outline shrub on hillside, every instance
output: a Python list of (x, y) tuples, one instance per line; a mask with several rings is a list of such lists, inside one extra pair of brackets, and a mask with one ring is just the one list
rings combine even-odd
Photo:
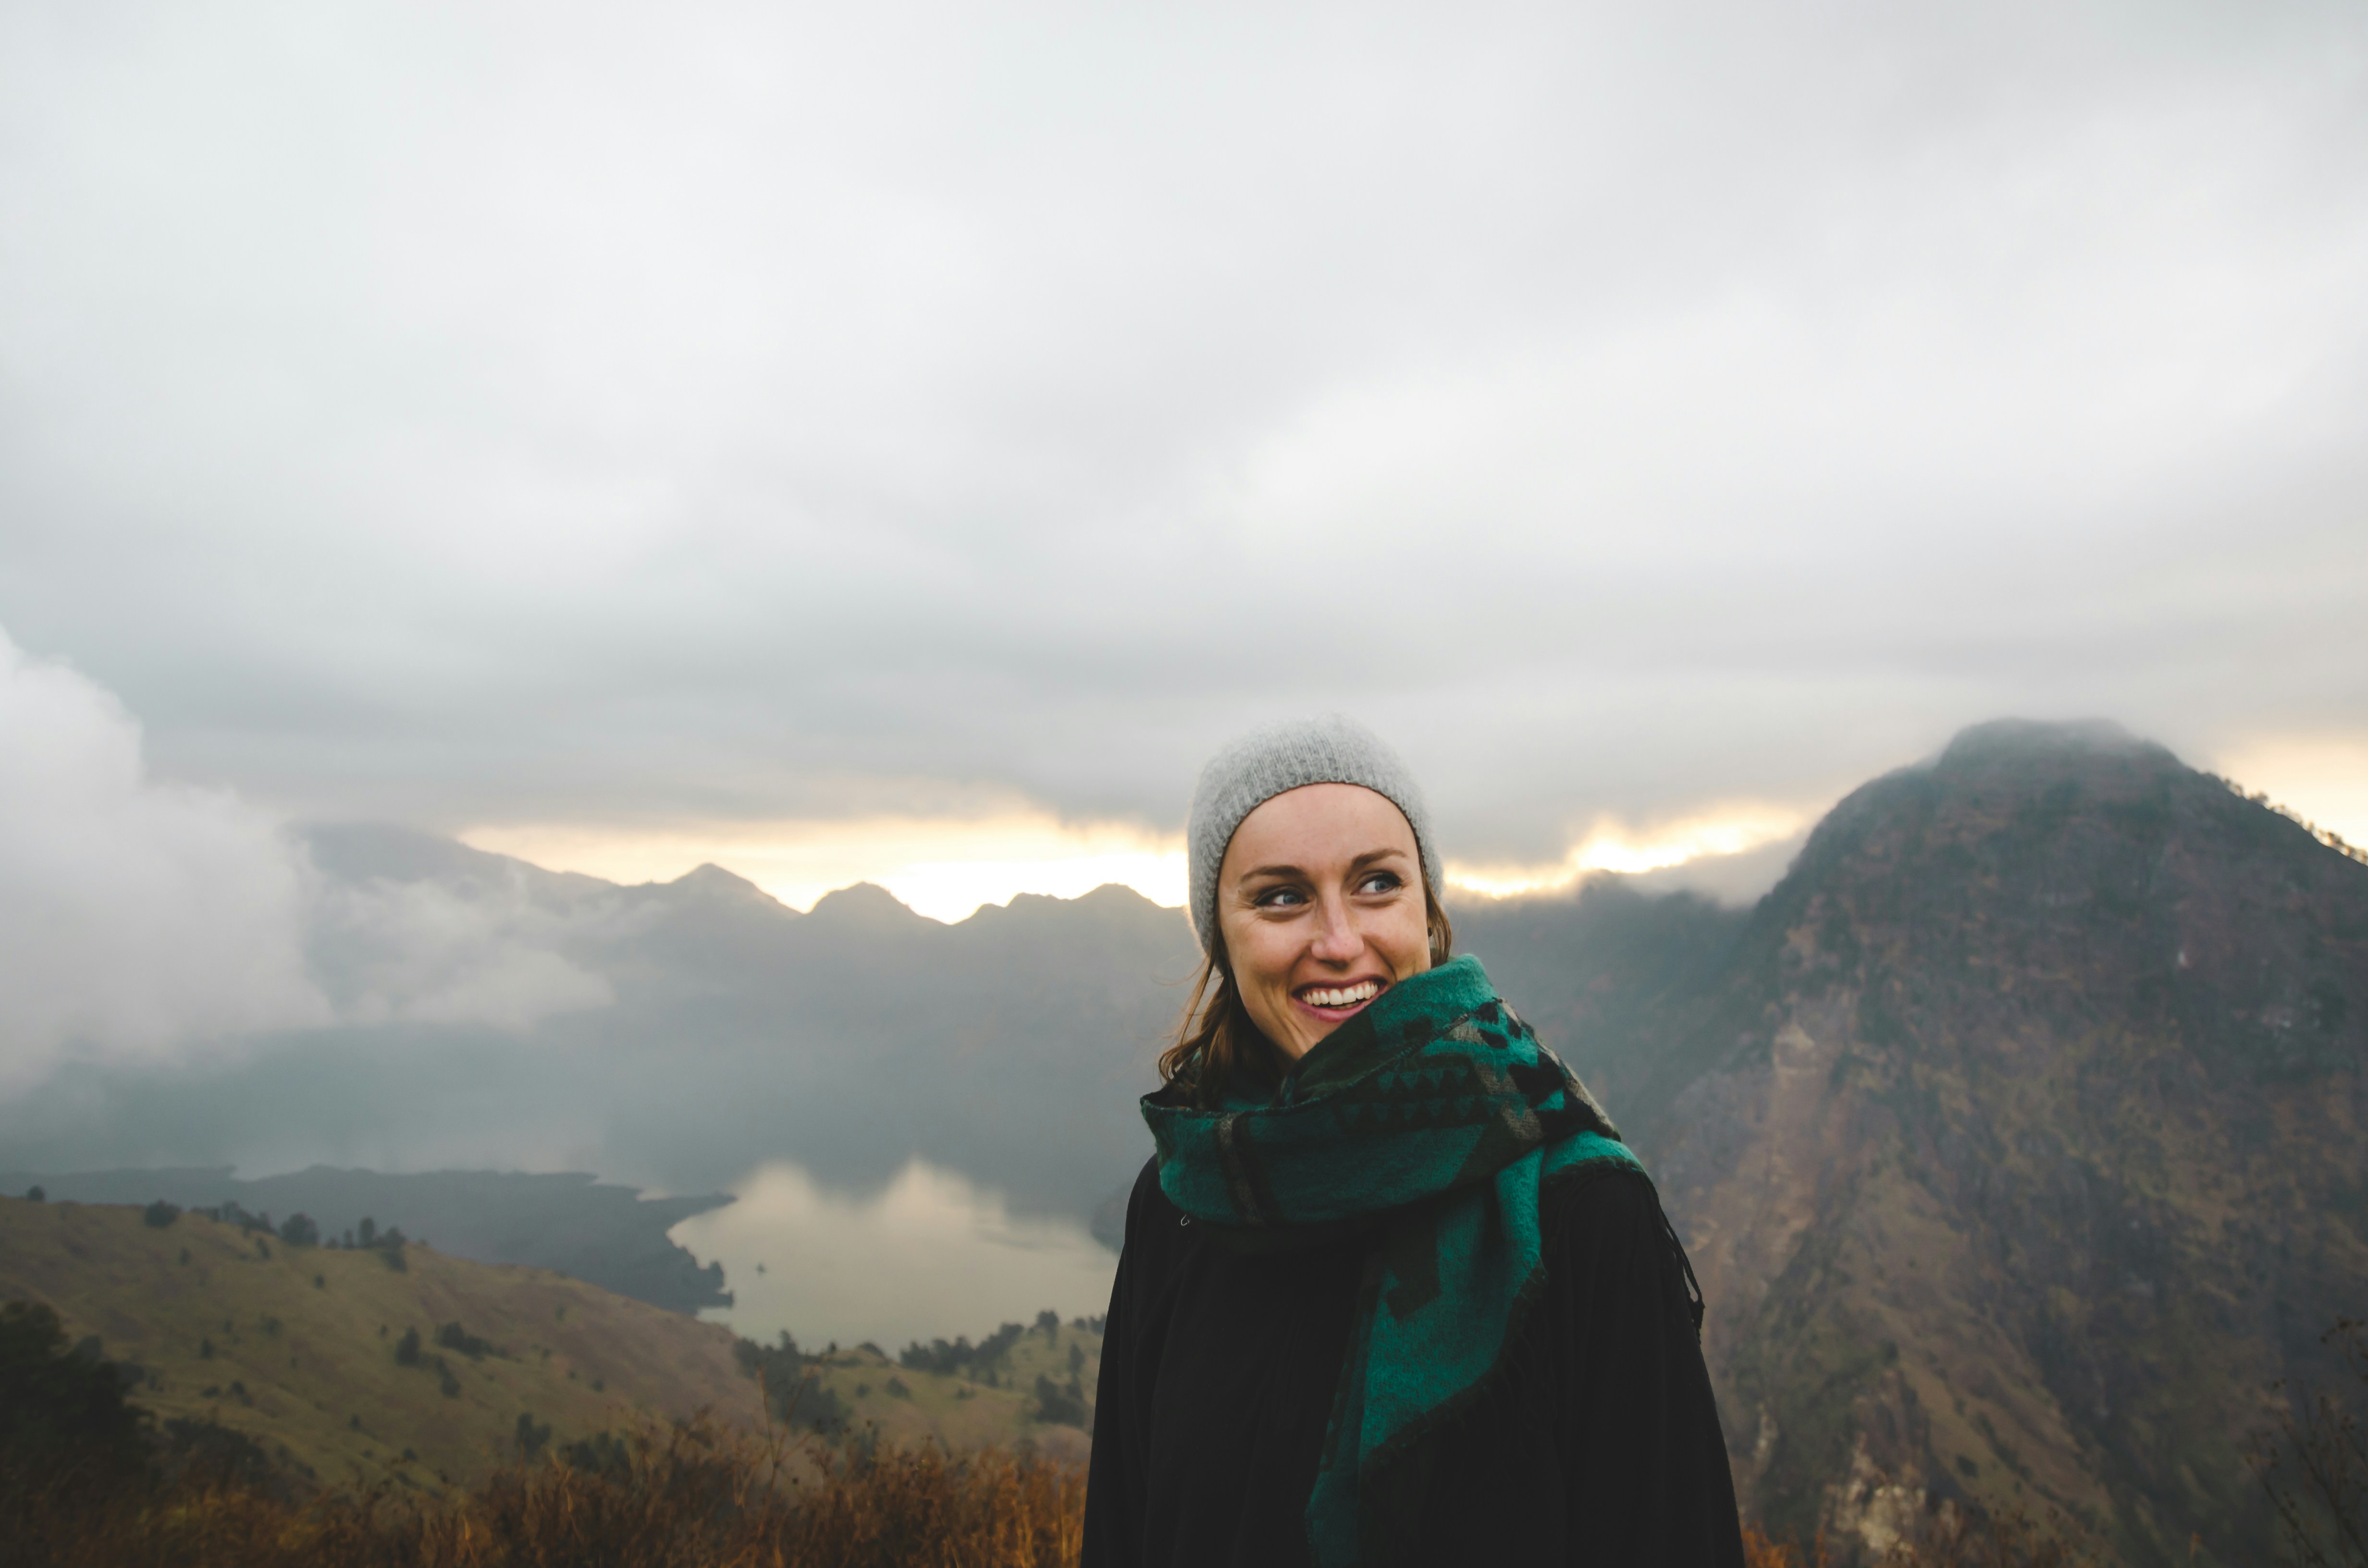
[(1079, 1378), (1073, 1374), (1065, 1387), (1054, 1383), (1048, 1375), (1039, 1374), (1035, 1381), (1036, 1406), (1030, 1413), (1035, 1419), (1045, 1423), (1086, 1426), (1090, 1421)]
[(993, 1369), (1008, 1360), (1008, 1354), (1026, 1332), (1022, 1325), (1015, 1323), (1002, 1324), (996, 1333), (974, 1346), (962, 1335), (951, 1343), (939, 1338), (926, 1346), (917, 1342), (909, 1345), (898, 1357), (900, 1364), (908, 1369), (942, 1375), (963, 1373), (975, 1377), (991, 1374)]
[(505, 1351), (486, 1339), (469, 1334), (457, 1320), (442, 1325), (437, 1332), (435, 1342), (440, 1347), (455, 1351), (472, 1360), (480, 1360), (490, 1355), (499, 1358), (510, 1358)]
[(44, 1303), (11, 1301), (0, 1305), (0, 1465), (23, 1483), (78, 1490), (107, 1485), (141, 1472), (146, 1463), (146, 1414), (125, 1402), (128, 1381), (120, 1367), (103, 1358), (94, 1338), (72, 1347), (58, 1314)]
[(245, 1210), (233, 1199), (219, 1206), (195, 1209), (191, 1211), (221, 1223), (234, 1226), (243, 1232), (269, 1231), (274, 1229), (268, 1214), (257, 1215)]
[(2340, 1316), (2320, 1341), (2335, 1352), (2347, 1376), (2335, 1390), (2321, 1390), (2280, 1413), (2274, 1436), (2257, 1437), (2248, 1460), (2269, 1496), (2290, 1552), (2305, 1568), (2362, 1568), (2368, 1563), (2368, 1323)]
[(821, 1383), (812, 1369), (820, 1358), (804, 1355), (788, 1331), (780, 1331), (776, 1346), (767, 1346), (744, 1339), (735, 1341), (734, 1357), (744, 1372), (758, 1381), (768, 1414), (789, 1426), (832, 1435), (844, 1433), (852, 1413), (835, 1391)]
[(301, 1494), (286, 1468), (275, 1465), (267, 1450), (252, 1437), (211, 1420), (174, 1417), (165, 1420), (158, 1447), (165, 1480), (175, 1485), (235, 1489), (257, 1493), (283, 1501), (294, 1501)]
[(278, 1233), (281, 1240), (290, 1245), (306, 1246), (318, 1245), (321, 1238), (317, 1223), (302, 1212), (291, 1215), (279, 1228)]
[(529, 1460), (536, 1458), (550, 1441), (552, 1430), (549, 1423), (536, 1423), (530, 1412), (521, 1412), (514, 1429), (513, 1441), (519, 1458)]
[(149, 1227), (160, 1229), (170, 1227), (180, 1216), (183, 1211), (179, 1207), (158, 1199), (144, 1208), (142, 1211), (143, 1223)]
[(620, 1479), (630, 1473), (633, 1451), (627, 1442), (611, 1432), (600, 1431), (588, 1437), (563, 1444), (559, 1450), (559, 1460), (571, 1468), (611, 1479)]

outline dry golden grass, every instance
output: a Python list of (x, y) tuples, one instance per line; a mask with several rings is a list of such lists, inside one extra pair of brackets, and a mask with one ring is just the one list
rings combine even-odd
[(1085, 1475), (1074, 1463), (996, 1449), (958, 1456), (934, 1445), (835, 1448), (778, 1433), (756, 1437), (706, 1422), (643, 1431), (608, 1451), (597, 1467), (580, 1469), (551, 1459), (504, 1465), (475, 1489), (438, 1502), (381, 1488), (290, 1502), (194, 1477), (149, 1494), (30, 1511), (17, 1522), (17, 1561), (31, 1568), (1052, 1568), (1078, 1560)]
[[(1928, 1519), (1915, 1540), (1902, 1542), (1871, 1560), (1874, 1568), (2089, 1568), (2095, 1560), (2080, 1551), (2060, 1528), (2044, 1528), (2016, 1510), (1985, 1517), (1952, 1508)], [(1808, 1547), (1772, 1540), (1759, 1525), (1747, 1523), (1742, 1531), (1745, 1568), (1831, 1568), (1836, 1557), (1822, 1531)]]
[(1757, 1523), (1746, 1523), (1742, 1528), (1745, 1568), (1827, 1568), (1830, 1560), (1822, 1533), (1806, 1552), (1795, 1544), (1774, 1542)]

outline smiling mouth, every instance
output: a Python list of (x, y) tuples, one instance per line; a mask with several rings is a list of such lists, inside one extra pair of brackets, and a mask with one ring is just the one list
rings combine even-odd
[(1383, 983), (1369, 979), (1347, 985), (1336, 987), (1310, 987), (1296, 994), (1298, 1000), (1318, 1011), (1332, 1012), (1354, 1010), (1372, 1001), (1383, 988)]

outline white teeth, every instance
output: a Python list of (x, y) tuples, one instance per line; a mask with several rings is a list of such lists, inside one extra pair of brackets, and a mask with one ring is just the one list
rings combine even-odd
[(1339, 1007), (1356, 1006), (1371, 999), (1379, 993), (1377, 983), (1366, 982), (1351, 987), (1313, 991), (1306, 994), (1306, 999), (1311, 1005), (1325, 1007)]

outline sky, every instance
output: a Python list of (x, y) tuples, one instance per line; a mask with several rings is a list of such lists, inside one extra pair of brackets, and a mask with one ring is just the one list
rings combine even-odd
[[(1498, 892), (1783, 844), (1851, 787), (1990, 717), (2110, 717), (2360, 840), (2368, 824), (2368, 11), (2354, 4), (1258, 6), (49, 4), (0, 0), (0, 877), (72, 902), (94, 943), (123, 922), (302, 921), (302, 870), (256, 847), (296, 821), (394, 821), (628, 881), (722, 862), (796, 904), (868, 877), (932, 915), (1118, 879), (1177, 903), (1181, 814), (1200, 760), (1253, 722), (1338, 709), (1391, 738), (1427, 784), (1454, 876)], [(200, 944), (173, 975), (42, 1006), (159, 1040), (232, 994)], [(301, 1022), (322, 1004), (276, 971), (242, 979), (231, 1015)]]

